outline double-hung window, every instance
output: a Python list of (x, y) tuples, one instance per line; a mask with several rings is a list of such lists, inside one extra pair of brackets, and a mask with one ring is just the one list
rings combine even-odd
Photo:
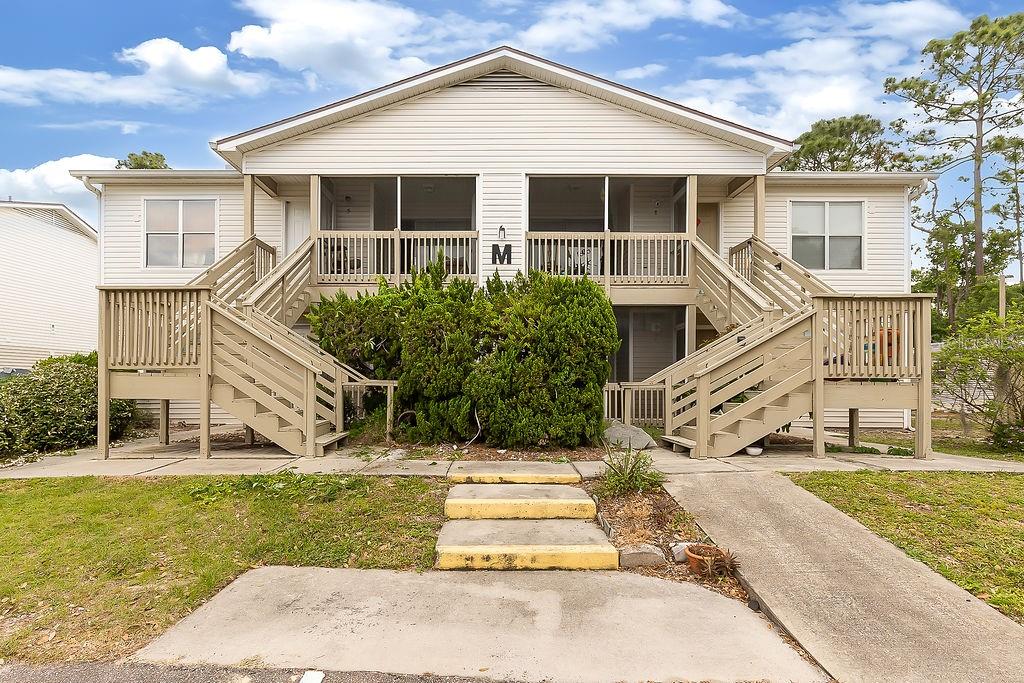
[(792, 255), (794, 260), (810, 270), (863, 269), (864, 236), (863, 215), (863, 202), (849, 202), (825, 201), (811, 202), (795, 201), (791, 203)]
[(205, 199), (161, 199), (145, 201), (144, 239), (145, 263), (147, 267), (202, 268), (213, 264), (215, 259), (216, 223), (216, 201)]

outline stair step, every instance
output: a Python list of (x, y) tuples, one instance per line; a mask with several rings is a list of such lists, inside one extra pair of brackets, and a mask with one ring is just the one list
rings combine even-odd
[(317, 437), (315, 441), (316, 455), (321, 456), (329, 449), (333, 447), (339, 442), (347, 438), (349, 431), (342, 431), (340, 432), (329, 432)]
[(450, 489), (445, 504), (445, 515), (451, 519), (593, 519), (596, 515), (596, 505), (593, 499), (582, 489), (566, 485), (508, 484), (457, 484)]
[(676, 452), (682, 452), (691, 450), (695, 447), (696, 443), (694, 440), (678, 435), (673, 435), (665, 434), (660, 439)]
[(512, 520), (483, 520), (455, 519), (445, 523), (439, 534), (436, 546), (436, 568), (442, 569), (618, 569), (618, 551), (611, 544), (602, 530), (594, 523), (576, 519)]
[(447, 475), (448, 480), (457, 483), (470, 483), (493, 484), (507, 483), (530, 484), (568, 484), (582, 482), (581, 476), (570, 463), (561, 463), (504, 461), (465, 461), (453, 463)]

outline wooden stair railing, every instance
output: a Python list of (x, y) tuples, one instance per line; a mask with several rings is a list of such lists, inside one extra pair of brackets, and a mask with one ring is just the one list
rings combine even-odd
[(233, 304), (262, 280), (275, 267), (276, 257), (276, 249), (254, 236), (247, 239), (234, 249), (192, 280), (189, 285), (209, 286), (213, 294), (229, 304)]
[(251, 306), (289, 327), (300, 318), (309, 299), (311, 288), (315, 283), (316, 277), (312, 239), (307, 238), (266, 277), (242, 296), (242, 306)]
[(746, 280), (712, 249), (698, 239), (690, 241), (692, 254), (692, 277), (697, 287), (697, 302), (703, 313), (719, 332), (725, 331), (732, 325), (746, 323), (774, 310), (773, 302)]
[(775, 249), (758, 236), (751, 237), (731, 248), (729, 252), (729, 262), (737, 272), (787, 313), (792, 313), (810, 304), (814, 295), (836, 294), (835, 290), (802, 265)]

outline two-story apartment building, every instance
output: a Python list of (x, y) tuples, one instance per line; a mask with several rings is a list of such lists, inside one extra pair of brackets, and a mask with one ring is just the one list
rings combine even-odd
[(731, 452), (810, 412), (816, 431), (823, 432), (825, 417), (843, 422), (863, 407), (865, 423), (904, 425), (927, 391), (928, 301), (910, 293), (909, 207), (927, 174), (782, 172), (775, 169), (794, 149), (793, 143), (510, 48), (498, 48), (351, 98), (210, 143), (229, 170), (75, 171), (100, 198), (101, 268), (101, 388), (115, 395), (148, 399), (177, 400), (176, 416), (211, 421), (210, 402), (291, 450), (316, 453), (342, 436), (341, 385), (367, 382), (309, 343), (294, 327), (319, 294), (373, 290), (380, 277), (398, 283), (441, 252), (451, 275), (476, 280), (533, 269), (571, 277), (589, 277), (606, 286), (623, 338), (606, 394), (608, 415), (664, 425), (668, 441), (697, 455)]

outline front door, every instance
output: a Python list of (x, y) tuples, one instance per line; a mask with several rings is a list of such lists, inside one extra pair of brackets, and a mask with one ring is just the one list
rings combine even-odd
[(285, 257), (294, 251), (310, 234), (310, 218), (308, 204), (290, 200), (285, 202), (285, 238), (284, 243)]

